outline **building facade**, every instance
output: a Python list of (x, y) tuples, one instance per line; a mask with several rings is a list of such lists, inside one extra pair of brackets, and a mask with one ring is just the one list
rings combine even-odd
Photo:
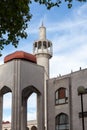
[[(27, 124), (27, 130), (37, 130), (37, 121), (35, 120), (30, 120), (32, 121), (28, 121)], [(2, 125), (2, 130), (11, 130), (11, 122), (6, 121), (8, 122), (3, 122)]]
[(72, 73), (64, 76), (60, 76), (56, 78), (50, 79), (47, 82), (47, 93), (48, 101), (47, 105), (48, 125), (47, 124), (48, 130), (52, 129), (50, 130), (83, 130), (82, 127), (82, 118), (81, 101), (81, 96), (82, 95), (78, 94), (78, 90), (79, 86), (83, 86), (85, 87), (85, 91), (83, 95), (83, 103), (84, 125), (85, 129), (87, 129), (87, 95), (87, 78), (86, 80), (87, 74), (87, 69), (83, 69), (85, 70), (82, 70), (75, 72)]
[(28, 129), (27, 126), (27, 102), (32, 93), (36, 93), (37, 95), (37, 112), (38, 110), (37, 117), (37, 122), (38, 130), (44, 130), (44, 79), (44, 69), (43, 67), (36, 64), (36, 57), (31, 54), (22, 51), (18, 51), (16, 52), (11, 54), (5, 57), (3, 65), (0, 65), (0, 130), (2, 130), (2, 122), (3, 104), (3, 95), (9, 92), (13, 93), (12, 94), (12, 102), (11, 119), (11, 130), (24, 130)]
[[(44, 87), (43, 91), (44, 95), (44, 114), (43, 119), (45, 119), (44, 128), (47, 130), (83, 130), (82, 128), (84, 127), (84, 130), (85, 130), (87, 129), (87, 69), (83, 69), (83, 71), (80, 67), (80, 70), (75, 72), (70, 72), (72, 73), (61, 76), (53, 78), (49, 78), (49, 71), (50, 73), (49, 66), (49, 60), (52, 56), (52, 42), (46, 39), (46, 28), (42, 25), (40, 28), (40, 35), (39, 40), (35, 41), (33, 45), (33, 52), (36, 57), (37, 61), (37, 64), (44, 67), (44, 79), (43, 77), (44, 83)], [(38, 128), (37, 122), (33, 121), (30, 122), (29, 121), (27, 127), (28, 125), (29, 130), (37, 130)], [(80, 87), (84, 87), (84, 92), (82, 93), (78, 93), (78, 88)], [(6, 129), (5, 126), (5, 124), (3, 124), (3, 130), (10, 130), (10, 128)], [(83, 112), (82, 109), (82, 105), (83, 107)], [(82, 101), (81, 99), (82, 96)], [(83, 100), (83, 105), (82, 103)], [(43, 113), (42, 110), (41, 112)], [(40, 130), (42, 130), (41, 128)], [(35, 72), (35, 69), (34, 70)], [(39, 69), (38, 70), (39, 72)], [(26, 74), (25, 75), (26, 77)], [(36, 127), (33, 127), (34, 126)]]

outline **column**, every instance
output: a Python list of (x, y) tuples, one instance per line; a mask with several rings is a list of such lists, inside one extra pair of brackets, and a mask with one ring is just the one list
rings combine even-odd
[(22, 102), (21, 99), (22, 101), (21, 97), (22, 99), (21, 89), (20, 74), (20, 61), (16, 60), (15, 59), (14, 66), (14, 75), (15, 73), (14, 78), (14, 85), (12, 91), (12, 121), (11, 130), (21, 130), (21, 106)]
[(16, 91), (17, 92), (13, 92), (12, 97), (12, 124), (11, 129), (14, 130), (21, 130), (21, 94), (20, 94)]
[(42, 95), (37, 95), (37, 124), (38, 130), (44, 130), (44, 100)]
[(26, 130), (27, 128), (27, 99), (23, 99), (22, 103), (21, 112), (21, 130)]

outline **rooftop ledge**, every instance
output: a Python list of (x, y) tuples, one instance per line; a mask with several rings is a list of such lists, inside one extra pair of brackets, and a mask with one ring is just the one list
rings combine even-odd
[(36, 57), (33, 55), (29, 53), (27, 53), (23, 51), (17, 51), (13, 53), (8, 55), (4, 58), (4, 63), (6, 63), (12, 60), (17, 59), (21, 59), (34, 63), (36, 63)]

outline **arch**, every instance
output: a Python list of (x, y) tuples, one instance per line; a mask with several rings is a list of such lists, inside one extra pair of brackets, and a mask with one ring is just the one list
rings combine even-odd
[(37, 127), (36, 126), (32, 126), (31, 129), (32, 130), (37, 130)]
[[(0, 119), (1, 121), (4, 120), (5, 116), (7, 116), (6, 112), (7, 110), (5, 110), (9, 108), (9, 112), (8, 112), (10, 116), (10, 120), (11, 120), (11, 116), (12, 116), (11, 111), (12, 111), (12, 90), (9, 87), (6, 86), (3, 86), (0, 91), (0, 111), (2, 112), (0, 113)], [(0, 126), (0, 128), (3, 128)], [(8, 122), (5, 122), (8, 123)], [(8, 130), (6, 129), (6, 130)], [(9, 94), (10, 94), (10, 95)], [(2, 125), (2, 124), (1, 124)]]
[(40, 41), (38, 41), (38, 49), (41, 49), (42, 47), (42, 42)]
[(61, 113), (57, 115), (55, 119), (55, 126), (56, 124), (55, 128), (57, 128), (54, 130), (69, 130), (69, 122), (68, 115), (64, 113)]
[(46, 49), (47, 47), (47, 42), (45, 41), (43, 41), (43, 48)]
[(37, 95), (37, 101), (36, 99), (37, 105), (36, 104), (37, 110), (37, 114), (36, 118), (37, 118), (38, 129), (42, 129), (40, 127), (42, 126), (40, 126), (42, 115), (41, 116), (42, 113), (41, 112), (43, 108), (42, 107), (42, 95), (39, 90), (32, 85), (28, 86), (22, 90), (22, 115), (21, 113), (22, 118), (22, 122), (24, 123), (21, 123), (25, 125), (21, 125), (25, 128), (23, 128), (24, 130), (27, 125), (27, 115), (28, 109), (27, 111), (28, 102), (28, 98), (32, 95), (30, 94), (36, 93)]
[(3, 87), (2, 87), (1, 91), (0, 89), (1, 95), (3, 95), (9, 92), (13, 92), (12, 91), (9, 87), (5, 86)]
[(24, 98), (28, 99), (28, 97), (34, 92), (38, 94), (36, 95), (40, 95), (39, 89), (38, 91), (34, 86), (30, 85), (32, 86), (25, 87), (22, 91), (22, 98)]
[(68, 98), (67, 89), (63, 87), (58, 88), (55, 92), (55, 105), (61, 104), (68, 103)]

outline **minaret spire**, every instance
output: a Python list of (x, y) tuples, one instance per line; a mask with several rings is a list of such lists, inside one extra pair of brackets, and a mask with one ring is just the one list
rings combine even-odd
[(43, 22), (42, 20), (42, 24), (40, 28), (39, 29), (39, 39), (42, 40), (46, 40), (46, 28), (47, 27), (43, 26)]
[(44, 25), (42, 20), (42, 22), (42, 28)]
[(49, 78), (49, 60), (52, 56), (52, 42), (46, 39), (46, 28), (43, 24), (43, 21), (42, 24), (40, 28), (39, 29), (39, 40), (34, 42), (33, 47), (33, 52), (36, 57), (37, 61), (37, 64), (43, 66), (44, 68), (44, 103), (45, 117), (45, 125), (46, 129), (44, 130), (47, 130), (47, 94), (46, 96), (47, 92), (46, 80), (50, 79)]

